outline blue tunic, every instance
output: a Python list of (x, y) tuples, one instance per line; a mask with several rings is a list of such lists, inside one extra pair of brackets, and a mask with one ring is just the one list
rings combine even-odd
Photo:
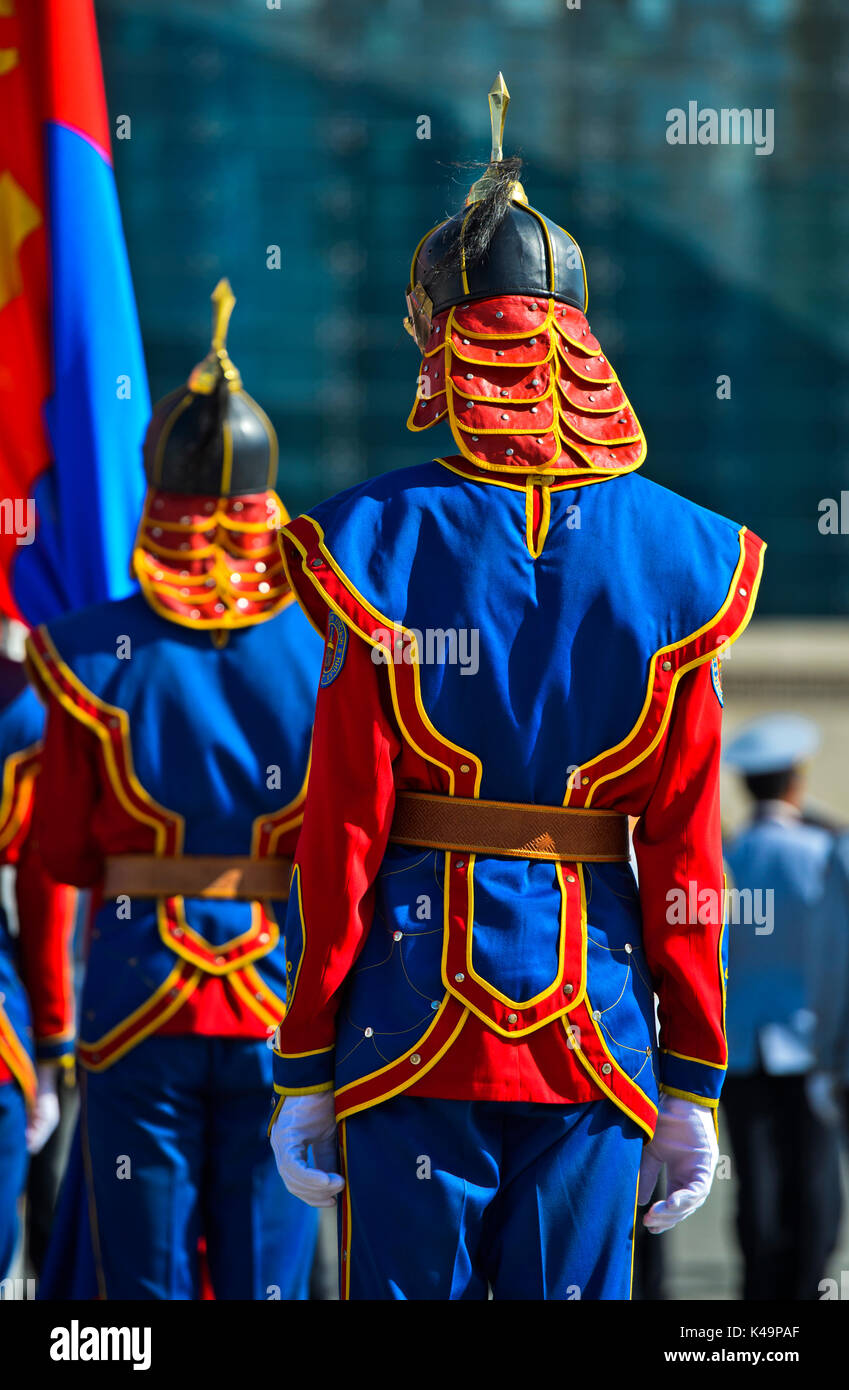
[[(136, 783), (155, 805), (150, 813), (124, 806), (147, 827), (163, 819), (176, 828), (177, 843), (171, 853), (255, 856), (263, 822), (301, 804), (307, 772), (314, 702), (323, 646), (294, 603), (266, 622), (232, 631), (225, 646), (214, 646), (208, 632), (178, 626), (154, 613), (140, 594), (64, 616), (48, 626), (49, 638), (76, 686), (77, 704), (66, 705), (77, 718), (88, 696), (95, 701), (100, 736), (123, 720)], [(163, 987), (180, 954), (215, 974), (238, 968), (244, 957), (223, 965), (229, 951), (247, 931), (256, 933), (249, 958), (274, 997), (285, 997), (285, 954), (275, 923), (283, 920), (283, 904), (268, 902), (265, 912), (272, 930), (258, 934), (250, 902), (184, 899), (178, 922), (166, 921), (162, 899), (138, 898), (117, 908), (114, 899), (104, 903), (97, 915), (84, 986), (80, 1034), (83, 1047), (94, 1045)], [(102, 848), (103, 853), (122, 853), (121, 826)], [(107, 767), (113, 787), (126, 802), (127, 790)], [(201, 951), (195, 951), (193, 934), (203, 939)]]

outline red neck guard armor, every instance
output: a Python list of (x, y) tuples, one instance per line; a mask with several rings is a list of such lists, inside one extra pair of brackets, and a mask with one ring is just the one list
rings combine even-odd
[(224, 498), (170, 493), (151, 488), (147, 494), (132, 559), (132, 569), (151, 608), (167, 619), (186, 627), (219, 630), (248, 626), (268, 620), (292, 600), (277, 543), (277, 530), (290, 518), (274, 491)]
[(644, 434), (612, 367), (580, 310), (552, 299), (511, 295), (453, 307), (435, 318), (423, 358), (416, 400), (407, 427), (418, 432), (446, 418), (462, 456), (485, 471), (610, 476), (636, 469), (646, 457)]

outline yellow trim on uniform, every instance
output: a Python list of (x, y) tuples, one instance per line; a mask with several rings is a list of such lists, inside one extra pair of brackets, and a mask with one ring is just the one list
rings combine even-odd
[[(259, 858), (259, 844), (265, 833), (269, 834), (269, 856), (276, 848), (277, 843), (284, 834), (300, 825), (303, 819), (303, 810), (307, 793), (312, 753), (312, 740), (311, 740), (304, 777), (300, 788), (293, 799), (275, 812), (258, 815), (252, 823), (251, 846), (251, 858)], [(273, 824), (273, 830), (269, 832), (263, 830), (267, 824)]]
[[(156, 915), (159, 936), (168, 949), (211, 976), (224, 977), (260, 958), (269, 954), (277, 945), (280, 939), (280, 929), (269, 903), (265, 905), (269, 929), (269, 940), (258, 945), (255, 949), (236, 959), (219, 965), (214, 962), (204, 962), (169, 931), (164, 898), (156, 898)], [(173, 898), (177, 926), (185, 937), (196, 944), (199, 949), (220, 956), (257, 934), (262, 922), (262, 905), (258, 900), (250, 901), (251, 916), (249, 928), (227, 942), (217, 945), (209, 941), (189, 925), (185, 913), (184, 896), (180, 895)]]
[[(276, 1028), (285, 1015), (286, 1009), (285, 1001), (279, 998), (262, 978), (254, 964), (250, 964), (231, 978), (231, 982), (240, 994), (245, 989), (244, 999), (262, 1021)], [(257, 998), (261, 994), (263, 999)]]
[[(617, 410), (628, 408), (634, 413), (633, 408), (630, 404), (619, 381), (602, 382), (601, 386), (591, 383), (585, 378), (581, 378), (583, 386), (577, 386), (574, 382), (558, 380), (558, 388), (569, 410), (583, 416), (591, 417), (595, 416), (612, 415)], [(593, 388), (602, 393), (607, 386), (617, 384), (622, 394), (622, 400), (618, 406), (605, 405), (601, 407), (586, 405), (578, 405), (570, 399), (568, 392), (573, 387), (588, 396)]]
[[(225, 508), (232, 498), (216, 497), (213, 513), (193, 521), (182, 522), (154, 516), (150, 511), (151, 491), (147, 493), (132, 554), (130, 571), (139, 581), (144, 597), (154, 612), (179, 626), (213, 633), (258, 625), (285, 610), (294, 598), (283, 586), (271, 587), (267, 593), (233, 592), (225, 580), (230, 571), (228, 557), (257, 561), (277, 554), (277, 528), (289, 520), (289, 515), (277, 493), (268, 487), (265, 497), (274, 504), (275, 521), (250, 522), (229, 516)], [(159, 544), (152, 536), (153, 527), (167, 533), (199, 535), (214, 534), (218, 529), (236, 535), (268, 535), (268, 545), (257, 549), (242, 547), (228, 534), (226, 546), (215, 540), (203, 546), (184, 551)], [(216, 569), (219, 573), (215, 587), (205, 595), (195, 594), (184, 601), (198, 605), (220, 601), (225, 603), (226, 612), (207, 620), (181, 613), (161, 601), (159, 592), (208, 585), (209, 579), (216, 579)], [(158, 580), (153, 555), (175, 565), (215, 557), (215, 564), (209, 572), (199, 575), (177, 575), (166, 573)], [(245, 614), (234, 605), (239, 596), (266, 605), (261, 612)], [(245, 573), (245, 580), (254, 583), (269, 582), (268, 574), (258, 577)], [(229, 425), (225, 427), (225, 463), (228, 442), (232, 456), (232, 439)], [(268, 429), (274, 429), (263, 414)]]
[[(420, 746), (405, 725), (400, 709), (397, 691), (397, 682), (394, 659), (387, 663), (391, 698), (396, 719), (404, 737), (412, 749), (428, 762), (441, 768), (447, 773), (449, 782), (449, 794), (453, 794), (455, 785), (455, 775), (453, 769), (432, 754), (427, 754)], [(414, 694), (417, 705), (427, 725), (432, 728), (421, 703), (419, 669), (418, 661), (414, 660), (412, 664), (414, 676)], [(478, 792), (482, 775), (482, 765), (475, 755), (468, 753), (463, 754), (476, 769), (474, 791), (475, 797)], [(417, 651), (416, 640), (413, 636), (410, 645), (413, 654)], [(457, 745), (451, 743), (451, 747), (457, 749)], [(406, 633), (408, 629), (401, 629)]]
[[(307, 943), (307, 932), (303, 906), (300, 864), (295, 863), (290, 884), (290, 901), (293, 894), (293, 889), (297, 888), (296, 895), (298, 913), (301, 929), (301, 951), (293, 981), (290, 988), (288, 969), (290, 962), (286, 960), (286, 987), (287, 991), (286, 1000), (287, 1011), (293, 1007), (298, 982), (306, 953)], [(289, 948), (287, 939), (286, 952), (288, 957)]]
[[(553, 372), (549, 389), (539, 400), (552, 396), (553, 419), (551, 425), (522, 428), (491, 429), (463, 424), (454, 405), (455, 393), (466, 399), (478, 399), (494, 405), (496, 400), (486, 397), (468, 397), (454, 384), (451, 373), (453, 357), (457, 356), (461, 362), (487, 366), (489, 362), (466, 358), (452, 342), (452, 332), (480, 340), (500, 341), (531, 338), (546, 332), (552, 337), (545, 358), (521, 366), (542, 365), (558, 355), (551, 329), (573, 348), (591, 357), (597, 357), (602, 349), (589, 349), (571, 337), (558, 321), (557, 302), (549, 297), (546, 317), (542, 323), (520, 332), (484, 333), (458, 326), (455, 317), (457, 306), (451, 308), (446, 322), (445, 353), (445, 387), (450, 427), (462, 455), (485, 471), (510, 472), (516, 465), (492, 463), (475, 455), (464, 441), (463, 434), (478, 436), (549, 435), (558, 447), (557, 455), (546, 464), (537, 467), (538, 472), (559, 474), (563, 471), (557, 465), (565, 450), (571, 450), (584, 460), (586, 470), (603, 478), (623, 475), (641, 466), (647, 455), (646, 439), (619, 379), (609, 361), (608, 367), (612, 375), (603, 381), (586, 381), (590, 387), (616, 383), (622, 395), (622, 403), (616, 409), (630, 409), (638, 430), (637, 434), (613, 441), (593, 440), (576, 428), (573, 432), (598, 448), (640, 443), (639, 456), (631, 463), (607, 468), (593, 463), (573, 439), (565, 437), (559, 424), (565, 409), (555, 388), (560, 386), (559, 370)], [(413, 417), (420, 399), (418, 391), (407, 423), (417, 430)], [(421, 428), (428, 428), (442, 418), (441, 414)], [(527, 402), (512, 402), (515, 407)], [(580, 414), (575, 406), (570, 408)]]
[[(618, 464), (614, 467), (604, 468), (592, 463), (582, 449), (572, 439), (565, 439), (559, 431), (556, 418), (552, 425), (539, 431), (541, 436), (552, 435), (561, 446), (556, 456), (546, 464), (536, 465), (534, 471), (562, 477), (564, 470), (558, 463), (565, 449), (570, 449), (586, 462), (575, 471), (597, 474), (600, 479), (619, 477), (634, 471), (644, 463), (647, 456), (647, 444), (643, 435), (642, 440), (643, 448), (638, 458), (627, 465)], [(462, 436), (463, 432), (473, 435), (502, 436), (532, 436), (538, 433), (533, 429), (520, 430), (516, 429), (490, 430), (463, 426), (451, 406), (451, 395), (453, 387), (448, 386), (449, 414), (453, 436), (462, 456), (484, 471), (514, 473), (520, 471), (516, 465), (492, 463), (475, 455), (469, 448)], [(452, 428), (456, 422), (459, 433)]]
[[(491, 357), (481, 359), (472, 357), (462, 351), (465, 346), (481, 346), (482, 350), (498, 353), (498, 349), (487, 349), (485, 345), (486, 339), (497, 336), (488, 334), (473, 334), (480, 342), (471, 343), (468, 338), (462, 338), (459, 347), (452, 337), (450, 342), (451, 356), (467, 366), (486, 368), (521, 368), (530, 370), (545, 366), (554, 361), (556, 353), (556, 339), (551, 337), (544, 357), (520, 360), (511, 359), (508, 363), (498, 363)], [(520, 344), (523, 338), (529, 338), (540, 330), (531, 329), (526, 333), (518, 333), (510, 335), (513, 340), (518, 339)], [(455, 326), (453, 331), (462, 334), (468, 331)], [(498, 398), (489, 398), (494, 403)]]
[[(725, 599), (717, 612), (705, 623), (688, 635), (655, 651), (649, 663), (649, 676), (642, 710), (631, 730), (619, 743), (607, 749), (582, 766), (581, 776), (588, 775), (594, 767), (633, 742), (649, 714), (654, 693), (657, 662), (660, 657), (681, 649), (707, 632), (719, 622), (731, 605), (747, 558), (745, 545), (746, 527), (741, 527), (738, 533), (740, 540), (740, 556)], [(675, 670), (668, 692), (666, 707), (657, 733), (649, 746), (623, 767), (617, 768), (594, 781), (583, 805), (588, 808), (596, 790), (606, 782), (619, 778), (639, 764), (654, 751), (664, 734), (671, 715), (678, 682), (686, 672), (714, 658), (716, 651), (710, 650)], [(748, 597), (746, 610), (739, 626), (732, 635), (723, 634), (723, 648), (738, 638), (750, 622), (761, 579), (766, 544), (762, 544), (758, 566)], [(570, 784), (567, 789), (563, 804), (567, 805), (573, 789)]]
[[(127, 1052), (171, 1018), (193, 993), (203, 973), (197, 968), (183, 983), (182, 988), (176, 990), (176, 996), (163, 1012), (156, 1014), (147, 1027), (131, 1034), (120, 1048), (110, 1053), (109, 1057), (100, 1062), (95, 1062), (80, 1055), (80, 1061), (86, 1070), (96, 1072), (105, 1070)], [(80, 1038), (80, 1048), (93, 1053), (106, 1048), (111, 1040), (131, 1027), (136, 1020), (151, 1009), (175, 987), (183, 968), (182, 963), (178, 963), (162, 984), (145, 1002), (119, 1023), (95, 1041), (89, 1042)]]
[[(488, 995), (520, 1013), (549, 998), (561, 987), (565, 972), (566, 941), (569, 928), (567, 917), (567, 891), (562, 875), (562, 865), (555, 861), (554, 866), (560, 892), (560, 918), (557, 973), (554, 980), (534, 997), (525, 1001), (513, 1000), (476, 972), (472, 962), (474, 919), (474, 893), (473, 876), (475, 855), (470, 853), (468, 861), (468, 900), (466, 934), (466, 970)], [(475, 1006), (448, 978), (447, 962), (450, 927), (448, 918), (449, 894), (444, 894), (443, 915), (442, 983), (448, 991), (492, 1030), (504, 1037), (512, 1039), (526, 1036), (571, 1011), (581, 1003), (586, 993), (587, 922), (584, 881), (582, 866), (577, 865), (580, 894), (580, 924), (582, 965), (580, 986), (576, 996), (567, 1005), (530, 1025), (505, 1028)], [(445, 854), (444, 882), (449, 883), (451, 851)]]
[(334, 1051), (336, 1044), (334, 1043), (326, 1046), (301, 1052), (283, 1052), (275, 1046), (274, 1050), (275, 1054), (285, 1060), (299, 1060), (303, 1058), (317, 1056)]
[(711, 1062), (706, 1060), (686, 1055), (661, 1046), (658, 1051), (680, 1059), (689, 1062), (723, 1071), (727, 1070), (727, 1064)]
[(631, 1263), (629, 1287), (629, 1301), (633, 1300), (633, 1286), (634, 1264), (636, 1241), (637, 1218), (639, 1187), (639, 1169), (636, 1182), (632, 1234), (632, 1240)]
[(331, 1081), (320, 1083), (320, 1084), (297, 1088), (285, 1087), (275, 1083), (274, 1088), (275, 1093), (282, 1097), (309, 1095), (332, 1090), (335, 1082)]
[(542, 553), (548, 533), (551, 517), (551, 499), (549, 486), (542, 484), (540, 490), (542, 509), (542, 515), (534, 554), (538, 557)]
[[(622, 1100), (613, 1092), (589, 1061), (578, 1044), (573, 1041), (570, 1049), (575, 1054), (594, 1083), (621, 1111), (629, 1116), (651, 1139), (654, 1132), (645, 1120), (639, 1116)], [(611, 1058), (618, 1071), (628, 1080), (629, 1084), (636, 1087), (657, 1116), (657, 1108), (645, 1094)], [(564, 1028), (571, 1041), (572, 1036), (569, 1032), (570, 1024), (564, 1019)]]
[(285, 1096), (280, 1096), (275, 1105), (267, 1127), (267, 1136), (270, 1140), (272, 1130), (278, 1118), (284, 1102)]
[(447, 414), (447, 405), (442, 409), (426, 423), (418, 424), (414, 418), (415, 414), (424, 402), (429, 401), (446, 394), (444, 390), (431, 397), (422, 397), (417, 394), (406, 421), (406, 428), (412, 432), (424, 432), (445, 418)]
[[(576, 469), (574, 478), (568, 470), (561, 470), (556, 474), (552, 472), (541, 474), (529, 468), (517, 467), (505, 471), (520, 481), (509, 481), (506, 476), (493, 476), (485, 471), (483, 476), (473, 476), (464, 470), (450, 463), (444, 458), (440, 457), (433, 461), (470, 482), (506, 488), (517, 491), (525, 491), (528, 481), (543, 480), (550, 491), (558, 492), (601, 483), (619, 475), (613, 473), (588, 475)], [(475, 459), (476, 466), (480, 467)]]
[(86, 1078), (82, 1076), (79, 1084), (81, 1120), (80, 1129), (89, 1223), (99, 1296), (103, 1300), (107, 1300), (108, 1296), (103, 1265), (96, 1201), (93, 1178), (93, 1170), (88, 1133), (87, 1114), (87, 1097)]
[[(505, 408), (517, 408), (528, 405), (538, 404), (552, 397), (556, 384), (556, 378), (550, 373), (549, 385), (545, 392), (536, 396), (524, 396), (520, 398), (511, 398), (504, 402)], [(455, 394), (468, 401), (483, 405), (494, 406), (502, 404), (501, 398), (490, 395), (476, 395), (465, 390), (454, 382), (453, 389)], [(469, 362), (452, 346), (452, 358), (456, 356), (462, 361)], [(601, 410), (600, 414), (608, 414), (613, 412)], [(515, 364), (521, 366), (526, 364)], [(548, 365), (547, 362), (541, 365)]]
[(0, 833), (0, 850), (4, 850), (14, 839), (24, 821), (19, 803), (24, 793), (30, 791), (35, 780), (36, 770), (24, 775), (17, 787), (19, 795), (17, 806), (15, 802), (16, 782), (16, 773), (21, 764), (36, 757), (43, 747), (43, 740), (38, 740), (27, 747), (8, 756), (4, 761), (2, 780), (2, 799), (0, 799), (0, 826), (4, 827)]
[(222, 494), (229, 494), (232, 478), (233, 446), (232, 430), (229, 422), (225, 420), (222, 424), (222, 466), (220, 490)]
[[(144, 555), (152, 555), (174, 564), (207, 559), (215, 555), (216, 547), (213, 541), (189, 549), (175, 548), (154, 540), (150, 535), (143, 535), (144, 545), (134, 548), (133, 555), (133, 564), (137, 564), (137, 557), (140, 553)], [(192, 581), (192, 576), (186, 575), (185, 579)], [(204, 574), (201, 579), (208, 577)]]
[[(121, 732), (127, 782), (141, 802), (158, 812), (158, 816), (147, 815), (126, 797), (109, 736), (103, 725), (84, 710), (62, 690), (55, 680), (49, 667), (28, 638), (27, 652), (43, 684), (73, 718), (96, 734), (100, 741), (106, 770), (111, 787), (123, 808), (132, 819), (150, 826), (154, 831), (155, 853), (161, 855), (164, 851), (168, 828), (173, 829), (176, 837), (176, 852), (181, 853), (186, 825), (183, 816), (164, 807), (149, 794), (135, 774), (127, 713), (119, 707), (111, 705), (94, 695), (76, 676), (59, 654), (46, 627), (42, 626), (39, 631), (59, 671), (82, 698), (106, 715)], [(163, 818), (170, 824), (164, 825)]]
[(6, 1064), (13, 1077), (20, 1086), (28, 1106), (32, 1106), (35, 1100), (37, 1091), (37, 1077), (32, 1061), (20, 1041), (5, 1011), (0, 1006), (0, 1057)]
[(534, 524), (533, 507), (533, 497), (534, 497), (532, 480), (528, 478), (525, 491), (525, 540), (527, 549), (530, 554), (534, 556), (534, 548), (533, 528)]
[[(424, 707), (421, 696), (420, 667), (416, 635), (402, 624), (380, 613), (359, 591), (337, 564), (324, 542), (324, 530), (313, 518), (308, 518), (317, 535), (319, 548), (328, 565), (349, 593), (373, 616), (384, 631), (388, 629), (403, 636), (408, 642), (412, 659), (410, 663), (414, 680), (414, 699), (423, 724), (439, 743), (447, 746), (475, 768), (474, 797), (478, 795), (482, 774), (482, 763), (476, 755), (454, 743), (435, 729)], [(386, 661), (394, 710), (400, 729), (412, 748), (427, 761), (442, 768), (448, 774), (450, 794), (454, 791), (455, 777), (453, 769), (433, 755), (422, 750), (407, 729), (398, 704), (394, 658), (390, 652)], [(325, 605), (333, 610), (348, 628), (356, 633), (373, 648), (385, 650), (385, 643), (371, 636), (340, 608), (306, 564), (301, 570), (311, 580)], [(285, 535), (306, 561), (307, 553), (300, 540), (288, 530)], [(320, 631), (314, 621), (313, 626)]]
[(251, 990), (239, 972), (234, 972), (227, 977), (228, 983), (246, 1006), (251, 1009), (254, 1015), (268, 1027), (273, 1028), (279, 1023), (282, 1015), (278, 1013), (273, 1013), (263, 1006), (262, 1002), (256, 999), (255, 992)]
[[(545, 219), (534, 209), (530, 205), (526, 205), (526, 212), (534, 217), (542, 229), (545, 241), (546, 257), (548, 277), (548, 289), (549, 295), (553, 294), (555, 287), (555, 271), (553, 250), (549, 231)], [(586, 303), (586, 277), (584, 273), (585, 301)]]
[[(577, 250), (580, 257), (582, 269), (584, 294), (584, 307), (582, 311), (585, 317), (588, 306), (588, 288), (585, 264), (583, 254), (580, 246), (574, 237), (564, 228), (558, 224), (554, 224), (573, 244)], [(528, 205), (525, 210), (536, 217), (543, 227), (548, 247), (551, 269), (552, 291), (554, 279), (554, 260), (549, 231), (545, 220), (537, 210)]]
[(337, 1133), (342, 1172), (345, 1184), (344, 1191), (346, 1243), (344, 1248), (340, 1253), (340, 1296), (343, 1301), (350, 1300), (352, 1227), (352, 1216), (347, 1148), (347, 1138), (346, 1121), (338, 1122)]
[[(541, 322), (525, 329), (517, 329), (505, 332), (473, 330), (456, 322), (457, 310), (473, 309), (473, 304), (456, 305), (451, 307), (446, 325), (446, 344), (451, 332), (456, 330), (459, 335), (482, 341), (494, 340), (499, 341), (510, 339), (528, 339), (542, 334), (553, 327), (556, 315), (555, 304), (559, 302), (554, 300), (546, 293), (541, 293), (536, 299), (547, 300), (545, 317)], [(496, 299), (509, 296), (490, 295), (482, 297), (488, 299)], [(509, 365), (521, 365), (515, 363)]]
[[(539, 557), (542, 553), (549, 528), (551, 516), (551, 505), (550, 488), (544, 483), (535, 483), (534, 478), (528, 477), (526, 487), (526, 501), (525, 505), (526, 519), (526, 542), (529, 553), (535, 558)], [(534, 541), (534, 486), (540, 486), (541, 513), (539, 531)]]
[[(277, 616), (289, 606), (295, 596), (286, 592), (277, 603), (257, 613), (245, 614), (228, 608), (225, 613), (208, 620), (184, 615), (159, 600), (154, 583), (148, 582), (146, 576), (139, 572), (140, 559), (146, 554), (140, 546), (133, 554), (133, 562), (142, 592), (151, 609), (169, 621), (186, 628), (214, 633), (223, 630), (233, 630), (257, 625)], [(213, 591), (210, 595), (210, 602), (214, 598), (221, 599), (221, 594)], [(266, 600), (268, 595), (256, 596), (254, 601)]]
[(705, 1108), (716, 1110), (719, 1105), (719, 1099), (700, 1096), (690, 1092), (671, 1087), (662, 1082), (659, 1089), (662, 1093), (684, 1099), (688, 1101), (693, 1102)]
[(337, 1120), (343, 1119), (390, 1099), (405, 1091), (423, 1076), (430, 1072), (446, 1053), (459, 1035), (469, 1015), (469, 1008), (465, 1007), (457, 1024), (444, 1044), (431, 1059), (417, 1067), (410, 1066), (410, 1075), (401, 1084), (369, 1101), (346, 1108), (338, 1103), (346, 1092), (362, 1086), (394, 1068), (419, 1049), (431, 1033), (449, 1001), (446, 995), (434, 1016), (431, 1023), (421, 1038), (395, 1061), (350, 1083), (336, 1091), (337, 1109)]

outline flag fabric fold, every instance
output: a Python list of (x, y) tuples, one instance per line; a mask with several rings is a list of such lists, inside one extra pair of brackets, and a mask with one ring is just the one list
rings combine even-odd
[(140, 447), (149, 415), (149, 398), (140, 336), (111, 160), (111, 143), (92, 0), (0, 0), (0, 333), (0, 611), (32, 625), (86, 604), (130, 592), (128, 562), (144, 490)]

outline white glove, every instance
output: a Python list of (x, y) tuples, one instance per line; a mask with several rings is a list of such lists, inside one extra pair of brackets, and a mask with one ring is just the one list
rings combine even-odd
[(31, 1156), (40, 1152), (58, 1125), (60, 1117), (58, 1090), (59, 1067), (55, 1064), (37, 1064), (37, 1094), (33, 1105), (28, 1114), (25, 1135), (27, 1151)]
[[(291, 1194), (313, 1207), (330, 1207), (335, 1205), (337, 1193), (344, 1187), (344, 1180), (334, 1169), (337, 1157), (335, 1108), (333, 1090), (308, 1095), (286, 1097), (271, 1131), (270, 1138), (280, 1176)], [(314, 1167), (307, 1166), (307, 1149), (312, 1147)]]
[(709, 1193), (718, 1160), (718, 1147), (712, 1109), (662, 1092), (660, 1100), (658, 1121), (654, 1137), (644, 1150), (639, 1173), (638, 1204), (643, 1205), (650, 1200), (662, 1167), (667, 1166), (668, 1194), (666, 1200), (655, 1202), (643, 1218), (644, 1225), (651, 1233), (660, 1233), (673, 1227), (703, 1204)]

